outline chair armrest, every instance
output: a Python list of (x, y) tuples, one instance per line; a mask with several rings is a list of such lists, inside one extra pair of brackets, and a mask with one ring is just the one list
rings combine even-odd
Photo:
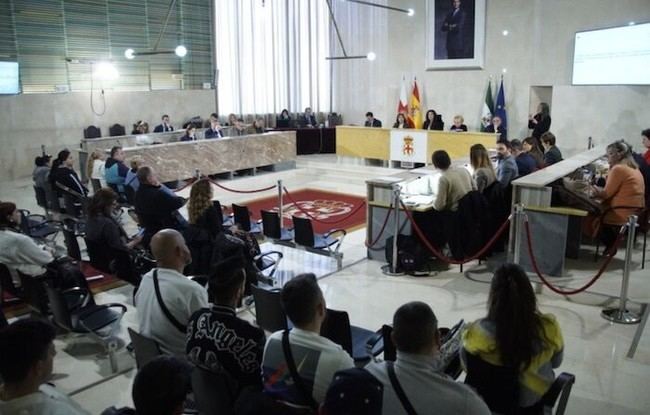
[(86, 311), (79, 314), (79, 319), (82, 320), (100, 311), (102, 311), (108, 308), (117, 308), (121, 310), (121, 315), (124, 315), (127, 310), (127, 308), (125, 305), (117, 303), (108, 303), (106, 304), (102, 304), (94, 306), (91, 310)]
[(279, 259), (282, 259), (283, 257), (283, 253), (279, 251), (269, 251), (260, 254), (253, 258), (256, 261), (263, 258), (267, 256), (273, 255), (277, 255)]
[(347, 235), (347, 231), (345, 229), (337, 228), (335, 229), (333, 229), (323, 234), (324, 237), (328, 237), (333, 235), (334, 234), (341, 233), (343, 237)]
[(383, 339), (383, 331), (384, 330), (380, 329), (372, 335), (366, 342), (366, 350), (368, 354), (369, 355), (373, 355), (373, 350), (378, 343)]
[(553, 407), (563, 390), (568, 386), (572, 385), (575, 381), (575, 377), (572, 373), (561, 372), (554, 381), (549, 389), (544, 395), (542, 399), (544, 406), (548, 406)]
[(332, 253), (338, 253), (344, 238), (347, 234), (347, 230), (338, 228), (337, 229), (333, 229), (322, 235), (326, 238), (327, 238), (333, 235), (340, 234), (340, 237), (339, 237), (334, 249), (332, 250), (330, 246), (327, 247), (328, 251)]
[(38, 219), (42, 222), (44, 222), (48, 219), (47, 218), (45, 215), (39, 214), (34, 214), (26, 213), (27, 218), (30, 219)]
[(26, 215), (27, 216), (28, 216), (32, 213), (27, 209), (16, 209), (20, 212)]

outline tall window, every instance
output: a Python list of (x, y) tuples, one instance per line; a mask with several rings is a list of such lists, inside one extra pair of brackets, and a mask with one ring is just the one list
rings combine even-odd
[(329, 18), (326, 1), (321, 0), (219, 0), (215, 2), (215, 27), (220, 113), (253, 114), (278, 113), (285, 108), (292, 112), (301, 111), (309, 105), (316, 111), (329, 111), (330, 80), (329, 65), (325, 59), (329, 52)]

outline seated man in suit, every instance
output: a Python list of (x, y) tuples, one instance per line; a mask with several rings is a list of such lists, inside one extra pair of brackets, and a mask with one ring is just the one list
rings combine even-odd
[(154, 128), (154, 133), (165, 132), (169, 132), (174, 131), (174, 127), (170, 124), (170, 120), (169, 116), (165, 114), (161, 117), (162, 123), (158, 125)]
[(498, 141), (496, 146), (498, 163), (497, 165), (496, 172), (497, 179), (502, 187), (506, 187), (510, 184), (512, 180), (516, 179), (519, 175), (518, 167), (516, 161), (511, 152), (511, 143), (506, 140), (502, 141)]
[(185, 199), (171, 194), (165, 190), (157, 178), (153, 169), (148, 166), (142, 166), (137, 170), (137, 175), (140, 185), (135, 197), (135, 209), (139, 219), (141, 226), (145, 229), (142, 244), (147, 247), (152, 236), (161, 229), (169, 228), (182, 230), (185, 226), (179, 219), (177, 209), (181, 208), (185, 203)]
[(491, 122), (485, 129), (485, 133), (500, 133), (498, 140), (507, 140), (507, 131), (502, 125), (502, 119), (498, 116), (494, 116), (491, 121)]
[(195, 365), (217, 372), (222, 368), (233, 377), (241, 388), (251, 386), (258, 390), (262, 388), (260, 373), (265, 340), (264, 331), (237, 316), (236, 308), (244, 293), (246, 280), (245, 266), (242, 257), (234, 256), (216, 264), (213, 272), (209, 275), (208, 292), (213, 301), (212, 307), (204, 308), (193, 314), (188, 324), (186, 351), (190, 361)]
[(178, 231), (170, 229), (163, 229), (154, 235), (151, 241), (151, 250), (158, 266), (144, 276), (134, 298), (139, 323), (140, 333), (157, 341), (164, 353), (181, 356), (185, 356), (186, 329), (190, 316), (200, 309), (208, 306), (208, 295), (204, 287), (186, 277), (183, 273), (185, 266), (191, 262), (191, 254), (182, 236)]
[(560, 151), (556, 146), (556, 138), (554, 134), (548, 131), (541, 135), (541, 142), (544, 149), (544, 162), (547, 167), (563, 160), (562, 155)]
[(317, 122), (315, 117), (312, 111), (311, 107), (306, 107), (303, 115), (300, 120), (301, 123), (304, 127), (309, 128), (313, 128), (317, 126)]
[(515, 159), (517, 165), (518, 171), (518, 176), (521, 177), (531, 173), (537, 170), (537, 163), (534, 157), (530, 153), (523, 151), (523, 147), (520, 140), (515, 139), (510, 141), (511, 147), (511, 152)]
[(125, 179), (129, 170), (124, 162), (125, 156), (122, 147), (118, 146), (111, 147), (110, 155), (105, 162), (105, 179), (107, 184), (119, 193), (124, 193), (124, 187)]
[(369, 112), (366, 113), (366, 121), (364, 125), (366, 127), (376, 127), (381, 128), (383, 123), (379, 120), (374, 118), (374, 117), (373, 113), (369, 111)]
[(224, 137), (221, 126), (216, 113), (212, 113), (210, 117), (210, 127), (205, 130), (204, 136), (206, 139), (219, 138)]
[(397, 349), (397, 358), (395, 362), (372, 362), (366, 366), (366, 370), (381, 382), (384, 386), (382, 414), (402, 414), (406, 412), (394, 385), (398, 384), (416, 413), (421, 414), (431, 413), (431, 408), (436, 408), (435, 413), (446, 414), (490, 414), (490, 410), (480, 397), (469, 387), (452, 379), (435, 369), (436, 358), (440, 347), (440, 338), (437, 319), (430, 307), (422, 302), (410, 302), (398, 308), (393, 317), (393, 331), (391, 337)]
[(90, 414), (70, 398), (47, 383), (52, 375), (53, 365), (53, 359), (56, 353), (53, 341), (56, 335), (55, 328), (43, 321), (30, 319), (22, 319), (6, 327), (0, 331), (0, 377), (5, 381), (0, 391), (0, 414), (51, 414), (84, 415)]
[[(284, 310), (295, 327), (290, 331), (279, 331), (271, 335), (266, 344), (263, 360), (262, 371), (265, 393), (277, 399), (298, 405), (314, 407), (324, 399), (326, 391), (336, 371), (354, 367), (354, 361), (341, 346), (320, 335), (320, 330), (326, 314), (326, 302), (313, 274), (301, 274), (290, 280), (282, 289), (281, 299)], [(283, 349), (283, 340), (286, 336), (297, 374), (302, 379), (307, 390), (303, 393), (296, 384)]]

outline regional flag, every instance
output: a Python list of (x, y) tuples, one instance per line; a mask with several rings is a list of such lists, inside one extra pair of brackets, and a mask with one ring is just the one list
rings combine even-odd
[(420, 104), (420, 100), (419, 91), (417, 85), (417, 80), (415, 78), (414, 81), (410, 102), (408, 115), (408, 119), (412, 127), (418, 129), (422, 128), (422, 116)]
[(506, 111), (505, 96), (503, 84), (503, 78), (502, 78), (497, 96), (495, 112), (494, 115), (500, 117), (502, 121), (501, 125), (505, 129), (507, 129), (507, 116)]
[(405, 114), (405, 116), (408, 116), (409, 111), (408, 110), (408, 102), (407, 91), (405, 82), (405, 78), (403, 77), (401, 84), (401, 86), (398, 106), (397, 111), (398, 114), (401, 113)]
[(485, 98), (482, 109), (481, 124), (480, 131), (484, 131), (490, 125), (492, 116), (494, 112), (494, 104), (492, 96), (491, 84), (491, 80), (488, 81), (488, 86)]

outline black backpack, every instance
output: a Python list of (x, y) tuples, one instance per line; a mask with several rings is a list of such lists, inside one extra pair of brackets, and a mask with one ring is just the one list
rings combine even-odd
[[(412, 275), (419, 272), (427, 272), (427, 261), (429, 256), (425, 248), (420, 242), (416, 236), (410, 235), (405, 235), (399, 234), (397, 241), (397, 268), (406, 273)], [(393, 241), (394, 237), (391, 236), (386, 239), (385, 253), (387, 262), (392, 266), (393, 248)]]

